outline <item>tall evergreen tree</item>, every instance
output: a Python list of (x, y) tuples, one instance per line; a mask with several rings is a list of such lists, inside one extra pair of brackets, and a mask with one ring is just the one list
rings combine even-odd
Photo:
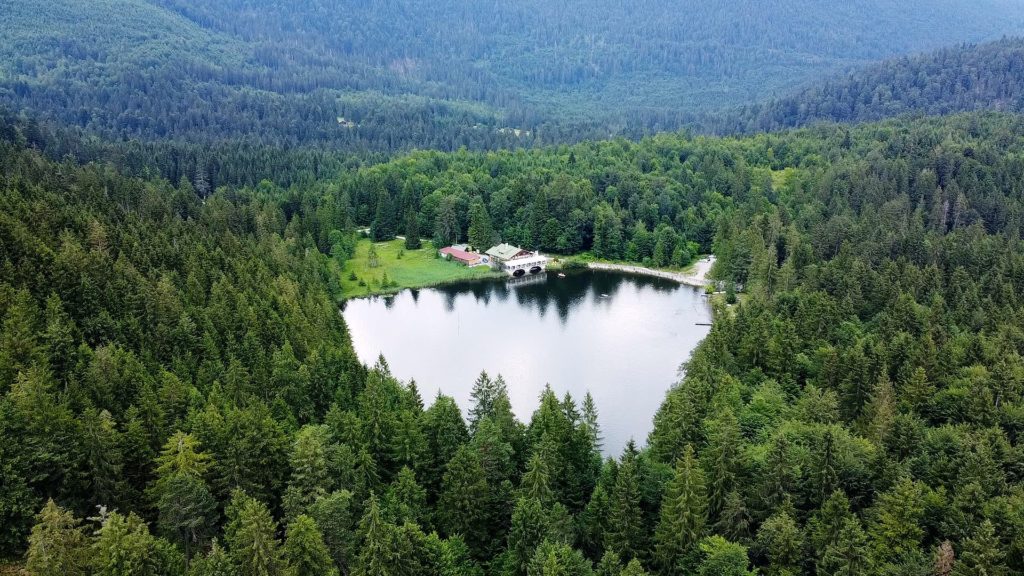
[(687, 446), (682, 457), (676, 464), (674, 476), (668, 485), (662, 500), (660, 518), (655, 535), (655, 557), (663, 574), (674, 574), (685, 555), (689, 553), (702, 537), (706, 521), (706, 501), (707, 497), (704, 476), (691, 447)]
[(29, 537), (29, 545), (25, 567), (28, 573), (34, 576), (80, 576), (87, 573), (89, 556), (88, 543), (84, 529), (72, 513), (58, 506), (51, 498), (36, 517), (36, 522)]
[(419, 215), (411, 209), (407, 211), (405, 218), (405, 238), (404, 245), (407, 250), (416, 250), (421, 248), (422, 244), (420, 236), (420, 232)]
[(841, 529), (833, 541), (825, 547), (818, 565), (818, 573), (824, 576), (855, 576), (873, 573), (873, 564), (866, 537), (857, 518), (849, 517), (844, 520)]
[(489, 498), (489, 489), (478, 454), (468, 446), (463, 446), (457, 452), (447, 467), (442, 484), (442, 492), (437, 505), (437, 525), (447, 535), (460, 535), (475, 550), (486, 541), (487, 536), (486, 515)]
[(225, 529), (226, 541), (232, 560), (239, 567), (238, 576), (276, 576), (286, 574), (286, 567), (279, 543), (276, 538), (277, 524), (264, 504), (236, 490), (227, 509), (228, 523)]
[(332, 561), (319, 529), (314, 520), (307, 515), (300, 515), (287, 527), (287, 534), (283, 550), (284, 557), (291, 573), (295, 576), (335, 576), (338, 572)]

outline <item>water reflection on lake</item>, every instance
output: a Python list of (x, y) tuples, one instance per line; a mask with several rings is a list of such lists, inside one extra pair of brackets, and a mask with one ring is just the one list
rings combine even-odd
[(698, 290), (661, 279), (590, 271), (559, 278), (554, 273), (517, 281), (480, 281), (420, 290), (408, 290), (392, 297), (377, 297), (347, 301), (343, 310), (358, 355), (370, 365), (383, 352), (396, 376), (404, 381), (414, 377), (428, 405), (439, 390), (455, 398), (464, 411), (469, 408), (471, 386), (481, 370), (505, 376), (514, 411), (527, 423), (546, 382), (562, 397), (568, 391), (579, 403), (589, 389), (599, 410), (606, 454), (617, 454), (631, 437), (643, 444), (651, 427), (652, 418), (669, 387), (678, 379), (678, 368), (710, 329), (696, 324), (710, 322), (710, 308)]

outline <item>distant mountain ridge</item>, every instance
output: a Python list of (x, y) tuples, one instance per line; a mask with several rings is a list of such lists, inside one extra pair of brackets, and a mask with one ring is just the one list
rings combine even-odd
[(727, 115), (709, 123), (711, 131), (722, 133), (761, 131), (769, 131), (826, 121), (847, 123), (866, 122), (907, 114), (938, 115), (985, 109), (1017, 112), (1024, 111), (1024, 38), (1006, 38), (995, 42), (946, 48), (931, 53), (893, 59), (861, 69), (804, 90), (794, 95), (751, 106), (736, 114)]
[(200, 141), (244, 140), (289, 147), (311, 145), (344, 150), (394, 151), (415, 148), (488, 148), (553, 143), (677, 129), (699, 114), (763, 100), (834, 73), (896, 55), (933, 49), (950, 43), (988, 40), (1004, 34), (1024, 33), (1024, 10), (1012, 0), (912, 0), (896, 3), (886, 0), (718, 0), (704, 1), (639, 0), (627, 4), (610, 0), (578, 0), (569, 5), (541, 0), (394, 0), (386, 3), (351, 0), (274, 1), (270, 0), (0, 0), (0, 104), (63, 124), (82, 127), (106, 137)]

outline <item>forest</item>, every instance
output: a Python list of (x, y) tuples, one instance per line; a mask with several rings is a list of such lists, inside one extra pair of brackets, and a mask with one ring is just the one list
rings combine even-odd
[[(831, 125), (755, 136), (719, 138), (676, 135), (502, 152), (420, 152), (375, 165), (338, 165), (319, 177), (309, 170), (291, 183), (220, 184), (128, 170), (117, 148), (94, 147), (91, 162), (55, 157), (40, 146), (61, 147), (35, 123), (5, 116), (0, 138), (0, 555), (34, 575), (613, 575), (1006, 575), (1024, 572), (1024, 296), (1023, 206), (1024, 116), (973, 112), (945, 118), (903, 119), (852, 127)], [(394, 379), (384, 357), (370, 367), (357, 361), (337, 306), (340, 274), (360, 226), (383, 238), (414, 227), (441, 240), (504, 237), (537, 246), (661, 264), (711, 250), (718, 256), (714, 277), (746, 292), (742, 305), (716, 309), (714, 325), (658, 411), (650, 437), (613, 457), (602, 457), (599, 408), (592, 401), (545, 390), (527, 422), (512, 415), (505, 379), (483, 373), (475, 383), (472, 409), (464, 414), (450, 397), (421, 398), (415, 384)]]
[(1024, 19), (1015, 0), (858, 0), (851, 2), (811, 0), (743, 0), (700, 2), (579, 0), (570, 5), (534, 0), (506, 2), (400, 0), (389, 2), (322, 0), (284, 3), (269, 0), (205, 2), (193, 0), (1, 0), (4, 26), (0, 33), (0, 104), (47, 122), (85, 129), (106, 139), (219, 143), (229, 139), (288, 148), (307, 145), (350, 152), (391, 152), (428, 148), (452, 151), (556, 144), (618, 136), (636, 137), (691, 125), (695, 116), (783, 96), (832, 75), (886, 58), (935, 49), (957, 42), (979, 42), (1024, 32)]
[(703, 130), (724, 133), (768, 131), (820, 122), (864, 122), (905, 115), (937, 115), (987, 109), (1019, 112), (1024, 108), (1024, 41), (1018, 38), (1006, 38), (992, 43), (951, 47), (921, 55), (887, 60), (811, 87), (798, 94), (747, 107), (740, 111), (709, 117), (703, 121)]

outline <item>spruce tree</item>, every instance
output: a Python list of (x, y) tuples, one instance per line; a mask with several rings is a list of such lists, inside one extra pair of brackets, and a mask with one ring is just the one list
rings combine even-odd
[(205, 556), (194, 558), (189, 567), (188, 576), (238, 576), (238, 569), (224, 549), (215, 540), (210, 550)]
[(413, 471), (407, 467), (403, 467), (396, 476), (386, 492), (384, 500), (384, 507), (389, 521), (397, 525), (408, 523), (421, 524), (425, 521), (427, 513), (426, 492), (417, 482)]
[(264, 504), (236, 490), (227, 511), (228, 523), (225, 529), (225, 536), (231, 558), (239, 569), (239, 576), (277, 576), (286, 574), (286, 568), (276, 536), (277, 524)]
[(78, 576), (86, 574), (88, 566), (88, 542), (83, 528), (72, 513), (58, 506), (51, 498), (36, 517), (36, 523), (33, 527), (28, 541), (29, 545), (25, 567), (28, 573), (34, 576)]
[(755, 576), (755, 572), (748, 569), (749, 564), (748, 553), (744, 546), (728, 541), (720, 536), (705, 537), (698, 545), (701, 559), (696, 574), (700, 576)]
[(284, 546), (284, 556), (292, 576), (336, 576), (338, 572), (332, 561), (322, 536), (314, 520), (307, 515), (300, 515), (288, 526), (286, 540)]
[(1010, 573), (1005, 563), (1005, 553), (1000, 547), (1000, 542), (991, 521), (986, 519), (978, 527), (972, 535), (963, 542), (960, 557), (954, 566), (952, 576), (1003, 576)]
[(438, 527), (447, 535), (461, 535), (472, 548), (481, 545), (487, 540), (487, 529), (485, 522), (489, 497), (489, 489), (478, 454), (466, 445), (457, 451), (449, 464), (443, 478), (441, 495), (437, 507), (437, 517)]
[(218, 518), (217, 503), (202, 478), (184, 473), (178, 473), (161, 483), (160, 498), (156, 504), (159, 513), (158, 524), (162, 533), (182, 549), (188, 559), (213, 536)]
[(289, 461), (292, 469), (284, 501), (286, 516), (292, 518), (302, 513), (318, 498), (328, 493), (332, 488), (328, 462), (329, 433), (326, 427), (307, 425), (297, 432)]
[(645, 534), (646, 530), (643, 511), (641, 507), (641, 497), (636, 457), (628, 453), (618, 471), (610, 501), (607, 527), (605, 533), (605, 548), (616, 553), (623, 559), (631, 559), (645, 554)]
[(320, 528), (328, 551), (334, 563), (342, 572), (347, 574), (356, 556), (356, 537), (355, 533), (356, 523), (353, 510), (352, 494), (346, 490), (340, 490), (324, 496), (316, 500), (309, 508), (309, 512)]
[(730, 409), (726, 408), (710, 426), (707, 463), (708, 493), (708, 504), (707, 508), (708, 516), (713, 520), (718, 518), (724, 508), (727, 496), (732, 490), (735, 484), (738, 453), (741, 439), (739, 425), (737, 420)]
[(405, 219), (405, 238), (404, 245), (406, 250), (416, 250), (421, 248), (422, 244), (420, 237), (419, 215), (414, 210), (410, 209), (407, 213)]
[(819, 574), (823, 576), (857, 576), (873, 573), (872, 557), (868, 548), (867, 538), (858, 521), (855, 517), (847, 517), (844, 521), (841, 529), (835, 539), (825, 547), (820, 560), (817, 565)]
[(655, 557), (663, 573), (673, 573), (686, 554), (688, 554), (702, 537), (706, 521), (706, 512), (705, 503), (707, 497), (703, 472), (699, 466), (691, 446), (687, 446), (681, 459), (677, 462), (673, 479), (669, 482), (662, 500), (660, 518), (655, 534)]
[(530, 458), (525, 472), (522, 477), (519, 492), (522, 497), (535, 499), (543, 505), (550, 505), (554, 500), (554, 494), (551, 488), (551, 481), (547, 459), (536, 451)]
[(803, 537), (792, 516), (787, 511), (783, 510), (778, 512), (766, 520), (758, 531), (757, 538), (757, 546), (769, 560), (767, 572), (770, 576), (784, 576), (795, 572), (799, 563), (803, 544)]
[(612, 551), (607, 551), (602, 556), (595, 570), (595, 576), (619, 576), (623, 569), (622, 563), (618, 555)]
[(396, 528), (383, 519), (379, 502), (375, 496), (371, 496), (368, 505), (367, 510), (360, 523), (359, 530), (362, 536), (362, 543), (355, 571), (356, 576), (397, 576), (399, 571), (395, 568), (401, 563), (400, 552), (396, 547), (395, 534)]

